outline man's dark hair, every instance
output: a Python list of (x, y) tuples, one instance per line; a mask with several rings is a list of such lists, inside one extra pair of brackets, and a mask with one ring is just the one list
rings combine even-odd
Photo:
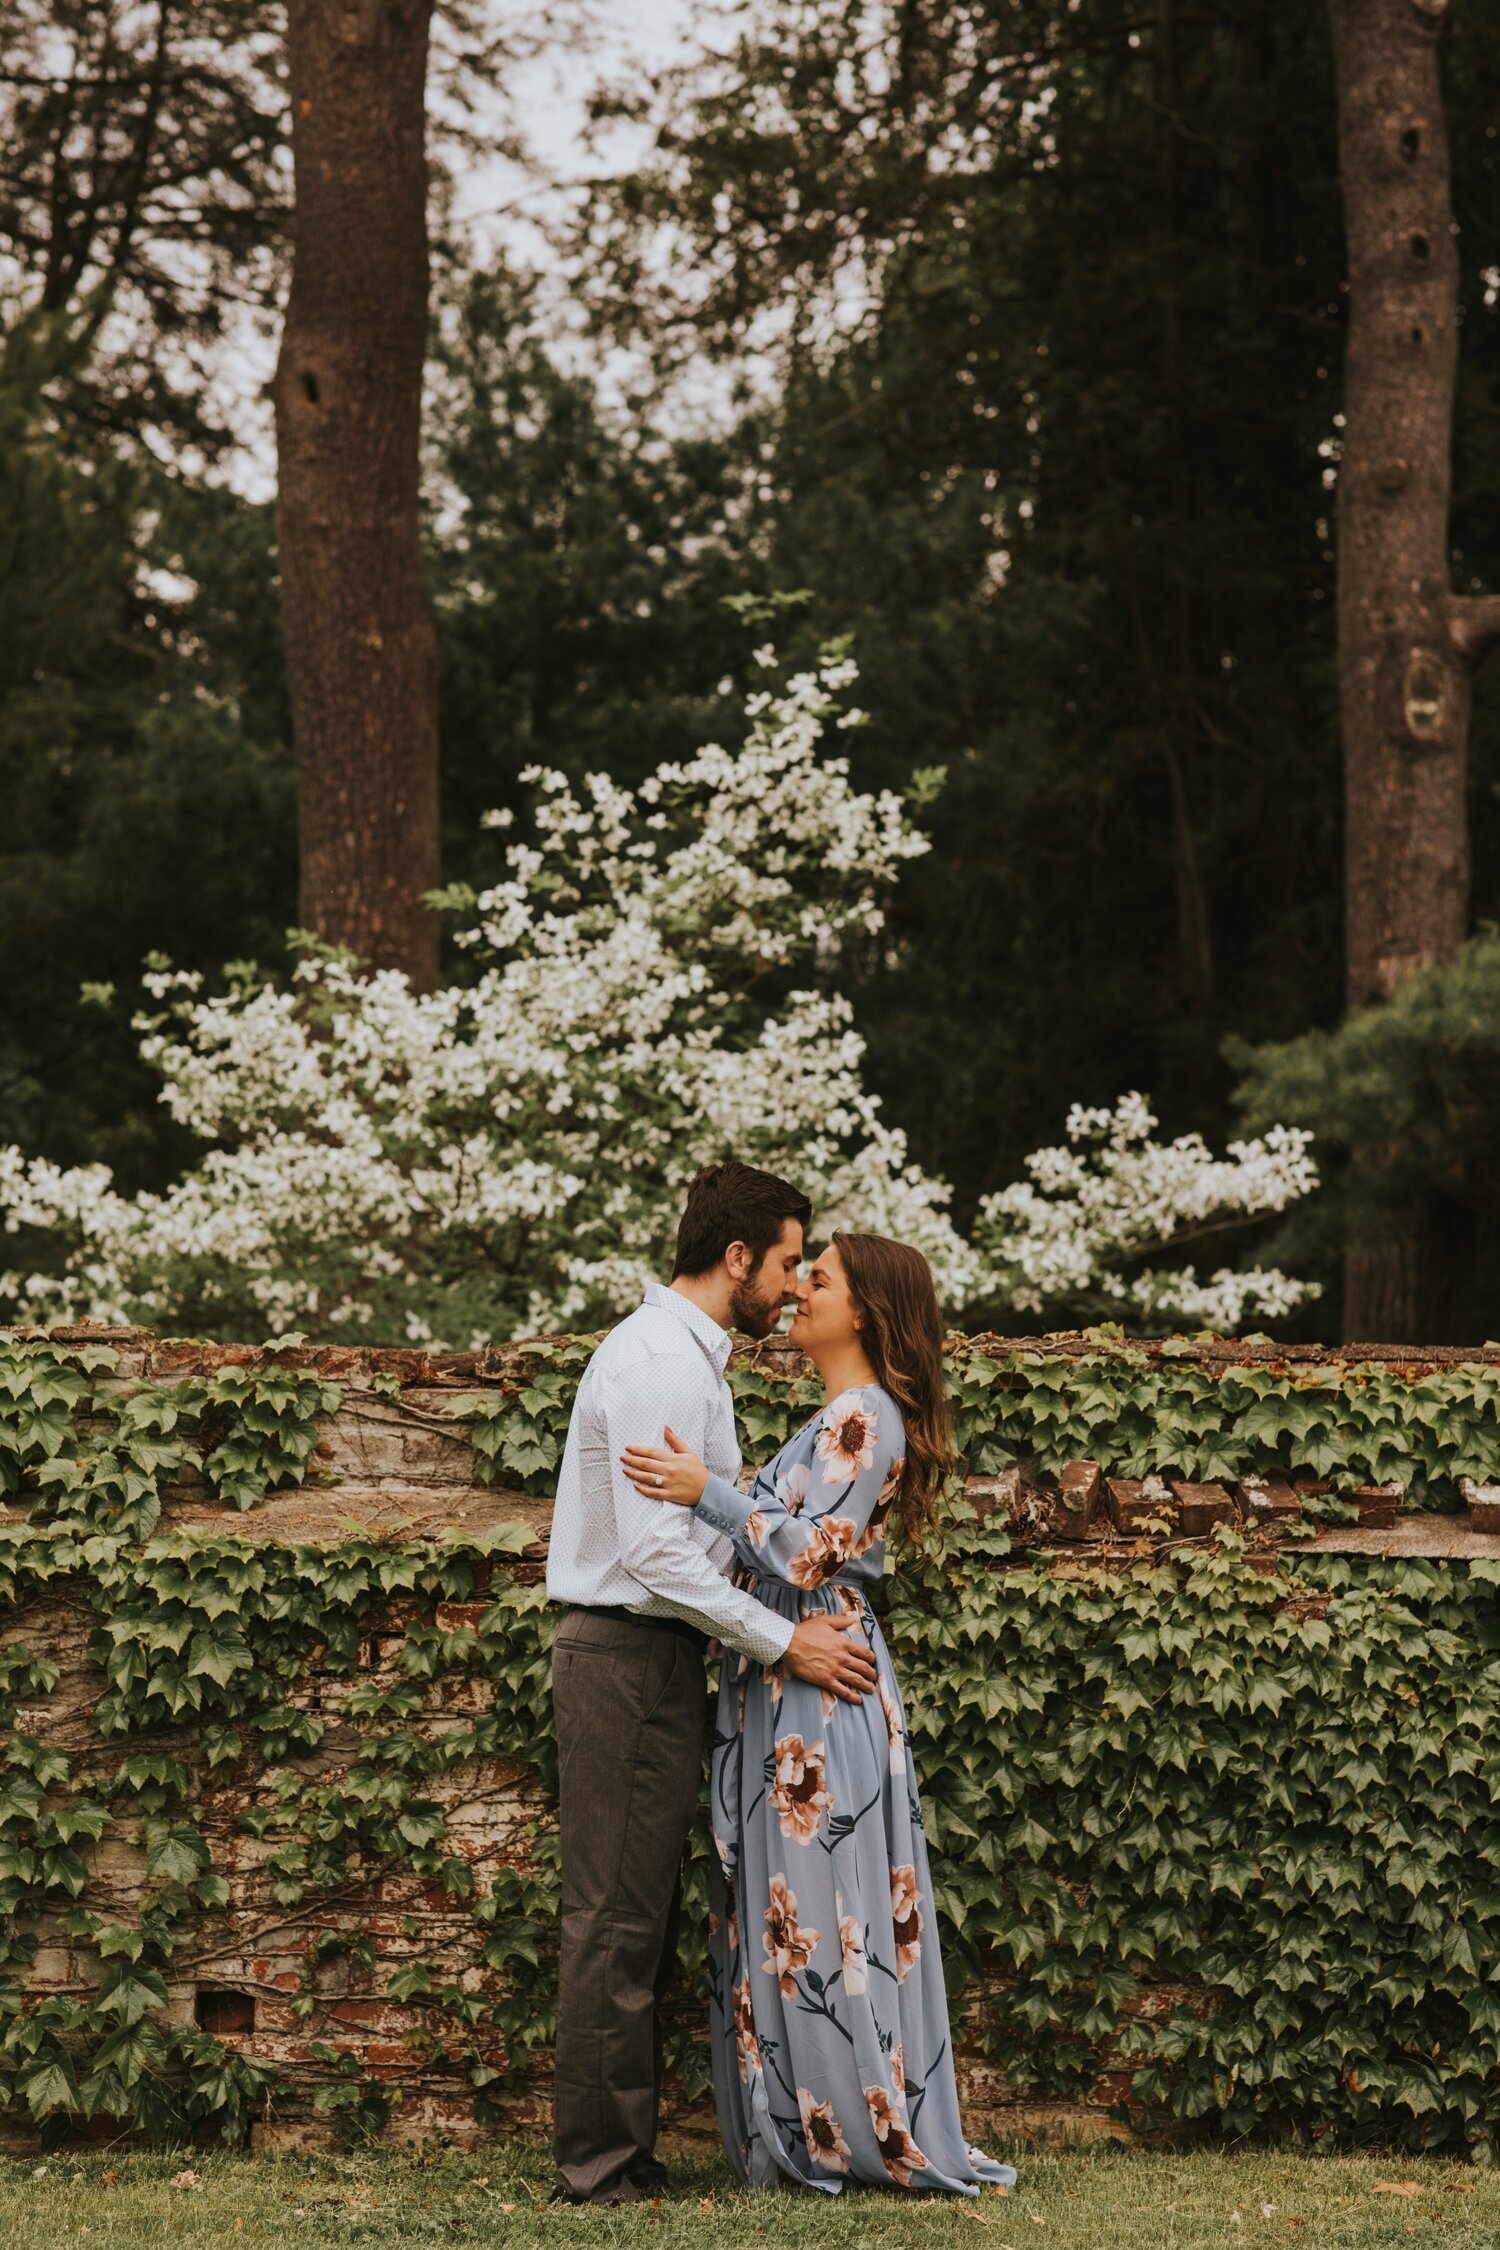
[(806, 1228), (812, 1216), (809, 1199), (784, 1180), (744, 1163), (729, 1162), (700, 1170), (690, 1184), (678, 1232), (672, 1278), (699, 1276), (717, 1267), (731, 1244), (741, 1240), (752, 1252), (757, 1263), (778, 1239), (785, 1221), (797, 1220)]

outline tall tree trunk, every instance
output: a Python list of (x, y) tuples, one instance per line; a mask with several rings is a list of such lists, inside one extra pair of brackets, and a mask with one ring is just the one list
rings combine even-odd
[[(1451, 592), (1449, 564), (1450, 451), (1457, 352), (1458, 267), (1437, 49), (1448, 0), (1330, 0), (1349, 273), (1344, 442), (1337, 491), (1338, 654), (1345, 770), (1347, 1002), (1352, 1009), (1380, 1002), (1415, 969), (1452, 959), (1468, 934), (1469, 884), (1466, 776), (1471, 667), (1500, 629), (1500, 602), (1459, 598)], [(1439, 1341), (1451, 1315), (1450, 1228), (1435, 1205), (1410, 1211), (1391, 1240), (1348, 1256), (1344, 1334), (1369, 1340)]]
[(440, 879), (435, 634), (422, 578), (419, 518), (419, 438), (429, 285), (426, 214), (425, 89), (432, 0), (288, 0), (288, 44), (295, 180), (294, 269), (274, 386), (279, 460), (279, 548), (285, 642), (299, 786), (300, 914), (304, 925), (376, 965), (401, 968), (424, 988), (437, 978), (437, 922), (420, 900)]
[[(1202, 1013), (1213, 1005), (1215, 972), (1213, 933), (1194, 816), (1202, 735), (1196, 719), (1195, 624), (1191, 578), (1182, 557), (1174, 557), (1167, 591), (1161, 724), (1170, 803), (1170, 839), (1177, 919), (1179, 991), (1187, 1008)], [(1182, 124), (1177, 42), (1176, 0), (1155, 0), (1153, 68), (1161, 247), (1160, 265), (1161, 379), (1171, 432), (1163, 482), (1169, 511), (1180, 525), (1190, 520), (1193, 504), (1191, 468), (1184, 458), (1184, 326), (1181, 263), (1184, 255), (1181, 169)]]

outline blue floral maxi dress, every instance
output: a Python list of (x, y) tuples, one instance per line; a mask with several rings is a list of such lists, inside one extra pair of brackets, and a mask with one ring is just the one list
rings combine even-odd
[(884, 1523), (899, 1482), (905, 1439), (898, 1408), (881, 1388), (852, 1388), (830, 1403), (759, 1474), (749, 1497), (711, 1477), (696, 1512), (734, 1540), (744, 1582), (776, 1613), (796, 1620), (820, 1612), (856, 1611), (878, 1661), (878, 1691), (853, 1705), (787, 1674), (725, 1656), (712, 1755), (712, 1820), (722, 1874), (711, 1925), (711, 1997), (714, 2071), (720, 2132), (740, 2180), (758, 2187), (786, 2178), (837, 2193), (845, 2180), (975, 2194), (980, 2183), (1012, 2184), (1015, 2170), (988, 2160), (963, 2139), (921, 1813), (899, 1690), (866, 1590), (884, 1571)]

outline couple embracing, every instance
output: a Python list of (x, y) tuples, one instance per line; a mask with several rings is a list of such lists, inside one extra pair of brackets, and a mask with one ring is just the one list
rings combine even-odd
[[(563, 1903), (556, 2092), (557, 2197), (568, 2202), (625, 2203), (658, 2192), (665, 2176), (654, 2152), (662, 2065), (658, 2013), (675, 1961), (682, 1855), (697, 1805), (707, 1711), (705, 1657), (710, 1639), (724, 1647), (711, 1765), (711, 1816), (719, 1863), (711, 1924), (710, 2000), (717, 2109), (728, 2159), (742, 2182), (839, 2190), (846, 2181), (960, 2194), (1016, 2177), (963, 2139), (921, 1815), (901, 1696), (868, 1594), (883, 1572), (887, 1532), (911, 1532), (929, 1518), (952, 1460), (942, 1385), (940, 1315), (930, 1271), (918, 1251), (877, 1236), (838, 1234), (799, 1280), (809, 1202), (787, 1183), (747, 1165), (723, 1164), (691, 1182), (672, 1275), (600, 1344), (581, 1381), (561, 1470), (548, 1565), (548, 1592), (566, 1606), (553, 1645), (553, 1701), (559, 1753)], [(795, 1299), (791, 1334), (819, 1371), (827, 1401), (743, 1493), (727, 1366), (733, 1330), (763, 1338)]]

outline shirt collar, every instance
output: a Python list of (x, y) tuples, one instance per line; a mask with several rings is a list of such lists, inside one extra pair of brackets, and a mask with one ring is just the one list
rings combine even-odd
[(729, 1333), (683, 1294), (656, 1282), (646, 1284), (644, 1303), (678, 1318), (688, 1328), (714, 1366), (717, 1373), (722, 1377), (732, 1350), (732, 1339)]

